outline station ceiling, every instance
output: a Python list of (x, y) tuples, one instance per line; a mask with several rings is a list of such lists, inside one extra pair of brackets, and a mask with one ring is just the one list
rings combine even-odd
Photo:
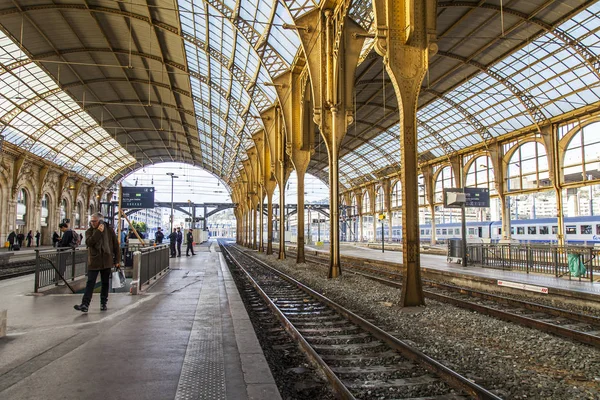
[[(93, 180), (116, 179), (149, 163), (180, 161), (204, 168), (226, 182), (233, 180), (252, 143), (251, 135), (263, 127), (258, 115), (277, 100), (274, 88), (265, 84), (289, 69), (300, 49), (297, 33), (282, 26), (318, 6), (314, 0), (16, 0), (0, 3), (0, 126), (6, 140)], [(438, 53), (432, 58), (419, 100), (418, 122), (419, 158), (424, 161), (446, 157), (460, 149), (487, 142), (516, 130), (543, 125), (549, 118), (600, 102), (600, 6), (598, 1), (490, 0), (486, 1), (438, 1)], [(340, 165), (341, 183), (346, 188), (390, 174), (399, 168), (398, 110), (394, 91), (368, 39), (356, 75), (356, 123), (350, 127), (342, 146)], [(349, 15), (368, 30), (373, 30), (371, 1), (353, 0)], [(308, 172), (327, 181), (327, 151), (317, 135), (315, 153)]]

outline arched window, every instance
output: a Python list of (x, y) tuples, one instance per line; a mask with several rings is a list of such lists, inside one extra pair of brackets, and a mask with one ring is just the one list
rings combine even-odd
[(63, 198), (61, 202), (60, 209), (60, 222), (65, 221), (63, 220), (67, 219), (67, 203), (66, 199)]
[(397, 181), (394, 185), (391, 192), (391, 207), (394, 208), (398, 208), (402, 206), (402, 185), (400, 181)]
[(354, 216), (354, 215), (358, 215), (357, 202), (356, 196), (353, 193), (351, 196), (351, 200), (350, 204), (351, 208), (349, 211), (349, 215)]
[(574, 135), (569, 142), (564, 156), (563, 167), (563, 180), (565, 183), (585, 181), (586, 180), (600, 179), (600, 122), (596, 122), (585, 126)]
[(378, 187), (376, 194), (375, 205), (375, 211), (379, 212), (383, 212), (385, 209), (385, 203), (384, 199), (385, 199), (384, 191), (382, 187)]
[(74, 217), (75, 220), (74, 227), (81, 227), (81, 216), (83, 212), (83, 210), (82, 203), (80, 202), (77, 203), (76, 211)]
[(509, 161), (507, 177), (508, 183), (508, 191), (523, 190), (550, 186), (548, 163), (545, 147), (540, 143), (535, 141), (522, 144), (513, 154)]
[(490, 194), (496, 194), (492, 163), (489, 156), (480, 156), (471, 164), (466, 176), (466, 187), (487, 188), (490, 190)]
[(18, 191), (17, 196), (16, 219), (16, 226), (22, 226), (26, 224), (27, 212), (27, 194), (24, 188)]
[(454, 183), (455, 181), (454, 174), (453, 170), (451, 166), (445, 166), (439, 173), (435, 182), (434, 201), (435, 204), (443, 204), (444, 201), (443, 196), (443, 190), (446, 189), (455, 187)]
[(422, 174), (418, 176), (418, 192), (419, 204), (420, 206), (424, 206), (427, 204), (425, 188), (424, 179), (424, 178)]
[(369, 193), (368, 191), (365, 191), (364, 196), (363, 194), (362, 213), (363, 215), (368, 214), (371, 212), (371, 205)]
[(44, 227), (48, 226), (49, 210), (50, 201), (49, 197), (46, 193), (43, 197), (41, 205), (41, 216), (40, 223), (42, 227)]

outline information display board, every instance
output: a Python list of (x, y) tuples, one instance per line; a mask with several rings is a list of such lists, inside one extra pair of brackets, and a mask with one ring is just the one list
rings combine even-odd
[(122, 187), (122, 203), (121, 207), (124, 209), (137, 209), (154, 208), (154, 187), (139, 187)]
[(481, 208), (490, 207), (490, 202), (489, 189), (485, 188), (453, 188), (451, 189), (444, 189), (444, 208), (461, 208), (462, 206), (457, 204), (453, 204), (447, 205), (447, 197), (446, 193), (465, 193), (465, 207), (479, 207)]

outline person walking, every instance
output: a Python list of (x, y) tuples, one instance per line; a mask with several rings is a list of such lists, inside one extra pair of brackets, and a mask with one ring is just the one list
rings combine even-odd
[(31, 229), (28, 233), (26, 238), (27, 242), (27, 247), (31, 247), (32, 242), (33, 238), (33, 234)]
[(194, 241), (193, 234), (193, 229), (190, 228), (187, 234), (186, 235), (186, 241), (187, 245), (186, 250), (186, 256), (190, 256), (189, 252), (190, 252), (191, 249), (192, 256), (196, 254), (195, 253), (193, 247), (193, 239)]
[(171, 258), (175, 258), (176, 256), (176, 249), (177, 233), (176, 229), (173, 229), (173, 232), (168, 236), (170, 243), (170, 256)]
[(177, 253), (177, 257), (181, 257), (181, 246), (183, 239), (183, 235), (180, 228), (178, 226), (177, 231)]
[(40, 241), (41, 235), (39, 231), (40, 230), (36, 230), (35, 238), (36, 242), (36, 247), (39, 247), (40, 245)]
[(158, 226), (157, 231), (155, 234), (155, 243), (158, 244), (162, 244), (163, 238), (164, 240), (164, 235), (160, 226), (159, 228)]
[(16, 238), (16, 234), (14, 230), (10, 232), (7, 238), (7, 242), (9, 243), (8, 250), (12, 252), (13, 248)]
[(119, 268), (120, 262), (120, 250), (117, 237), (113, 229), (104, 222), (104, 216), (100, 213), (95, 213), (91, 215), (90, 226), (86, 231), (85, 236), (85, 243), (88, 249), (88, 276), (85, 290), (81, 304), (73, 306), (75, 310), (86, 313), (89, 309), (98, 274), (100, 274), (102, 284), (100, 298), (101, 304), (100, 311), (106, 311), (109, 291), (109, 280), (112, 267)]
[(55, 230), (52, 237), (53, 245), (53, 247), (57, 247), (57, 245), (60, 240), (60, 236)]

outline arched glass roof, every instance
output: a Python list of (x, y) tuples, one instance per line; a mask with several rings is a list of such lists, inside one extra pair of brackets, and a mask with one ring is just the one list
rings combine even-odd
[(7, 141), (38, 156), (94, 181), (100, 181), (134, 163), (135, 159), (94, 120), (81, 106), (59, 87), (55, 81), (37, 65), (30, 62), (29, 57), (8, 37), (0, 30), (0, 99), (0, 120), (2, 124), (1, 133)]

